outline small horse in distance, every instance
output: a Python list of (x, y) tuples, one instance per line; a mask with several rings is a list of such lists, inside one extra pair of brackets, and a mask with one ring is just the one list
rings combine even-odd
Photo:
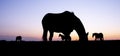
[(100, 40), (98, 41), (103, 41), (104, 40), (103, 35), (103, 33), (94, 33), (93, 32), (92, 37), (95, 37), (95, 41)]
[(59, 34), (59, 37), (61, 37), (62, 41), (71, 41), (71, 37), (70, 36), (66, 36), (61, 34)]
[[(61, 37), (62, 41), (71, 41), (71, 37), (70, 36), (66, 36), (61, 34), (59, 34), (59, 37)], [(87, 32), (86, 35), (88, 37), (89, 32)]]
[(16, 36), (16, 41), (18, 42), (22, 41), (22, 36)]

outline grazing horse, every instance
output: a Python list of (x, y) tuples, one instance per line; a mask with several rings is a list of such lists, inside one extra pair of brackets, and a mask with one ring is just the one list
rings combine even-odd
[(103, 35), (103, 33), (93, 33), (92, 37), (96, 36), (95, 37), (95, 41), (99, 40), (102, 41), (104, 40)]
[(53, 41), (52, 40), (54, 33), (55, 32), (59, 33), (63, 33), (66, 37), (69, 37), (71, 32), (74, 30), (76, 31), (79, 37), (79, 42), (80, 40), (85, 42), (88, 41), (88, 40), (84, 26), (79, 18), (75, 16), (73, 12), (65, 11), (61, 13), (49, 13), (44, 16), (42, 20), (43, 32), (43, 36), (42, 37), (43, 41), (47, 41), (47, 32), (49, 31), (50, 32), (49, 41)]
[(59, 37), (61, 37), (62, 41), (71, 41), (71, 37), (69, 35), (68, 37), (64, 35), (60, 34), (59, 33)]
[(17, 42), (22, 41), (22, 37), (21, 36), (17, 36), (16, 39)]
[[(70, 36), (66, 36), (61, 34), (59, 34), (59, 37), (61, 37), (62, 41), (71, 41), (71, 37)], [(86, 33), (87, 37), (88, 37), (89, 32)]]

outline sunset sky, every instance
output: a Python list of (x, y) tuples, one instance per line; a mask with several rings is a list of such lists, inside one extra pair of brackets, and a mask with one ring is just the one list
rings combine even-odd
[[(41, 39), (43, 31), (41, 21), (45, 14), (50, 13), (60, 13), (67, 10), (68, 11), (74, 12), (74, 13), (82, 22), (83, 23), (87, 33), (88, 31), (89, 33), (89, 40), (94, 40), (94, 38), (92, 38), (92, 33), (97, 32), (102, 32), (104, 35), (104, 39), (107, 40), (120, 40), (120, 0), (0, 0), (0, 40), (15, 40), (15, 38), (16, 36), (21, 35), (23, 38), (23, 40), (41, 41), (43, 39)], [(72, 40), (78, 40), (78, 36), (75, 30), (71, 34)], [(53, 40), (61, 40), (58, 36), (59, 33), (55, 33)]]

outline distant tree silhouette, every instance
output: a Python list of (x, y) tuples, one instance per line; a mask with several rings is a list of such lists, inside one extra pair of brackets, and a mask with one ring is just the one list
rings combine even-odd
[(22, 41), (22, 36), (16, 36), (16, 40), (17, 42)]
[(61, 13), (49, 13), (44, 16), (42, 20), (43, 32), (43, 36), (42, 37), (43, 41), (47, 41), (47, 32), (49, 31), (50, 32), (49, 41), (53, 41), (52, 40), (54, 33), (55, 32), (61, 33), (60, 32), (64, 34), (66, 36), (70, 36), (70, 34), (74, 29), (76, 31), (79, 37), (79, 41), (86, 41), (84, 42), (88, 41), (88, 40), (85, 29), (81, 21), (78, 17), (75, 16), (73, 12), (65, 11)]
[(95, 37), (95, 41), (100, 40), (98, 41), (103, 41), (104, 40), (103, 33), (93, 33), (92, 37)]
[(70, 36), (66, 36), (61, 34), (59, 34), (59, 37), (61, 37), (62, 41), (71, 41), (71, 37)]

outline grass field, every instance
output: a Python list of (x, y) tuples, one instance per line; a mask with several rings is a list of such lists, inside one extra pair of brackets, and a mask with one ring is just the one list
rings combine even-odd
[(105, 41), (90, 41), (86, 42), (74, 41), (69, 42), (59, 41), (54, 41), (50, 42), (48, 41), (49, 42), (37, 41), (23, 41), (19, 42), (13, 41), (0, 41), (0, 47), (1, 53), (8, 53), (5, 55), (17, 55), (15, 54), (21, 55), (25, 55), (25, 54), (29, 55), (33, 54), (34, 55), (69, 55), (67, 54), (72, 55), (89, 55), (87, 56), (96, 55), (94, 56), (99, 55), (120, 55), (119, 51), (120, 49), (120, 40), (107, 40)]

